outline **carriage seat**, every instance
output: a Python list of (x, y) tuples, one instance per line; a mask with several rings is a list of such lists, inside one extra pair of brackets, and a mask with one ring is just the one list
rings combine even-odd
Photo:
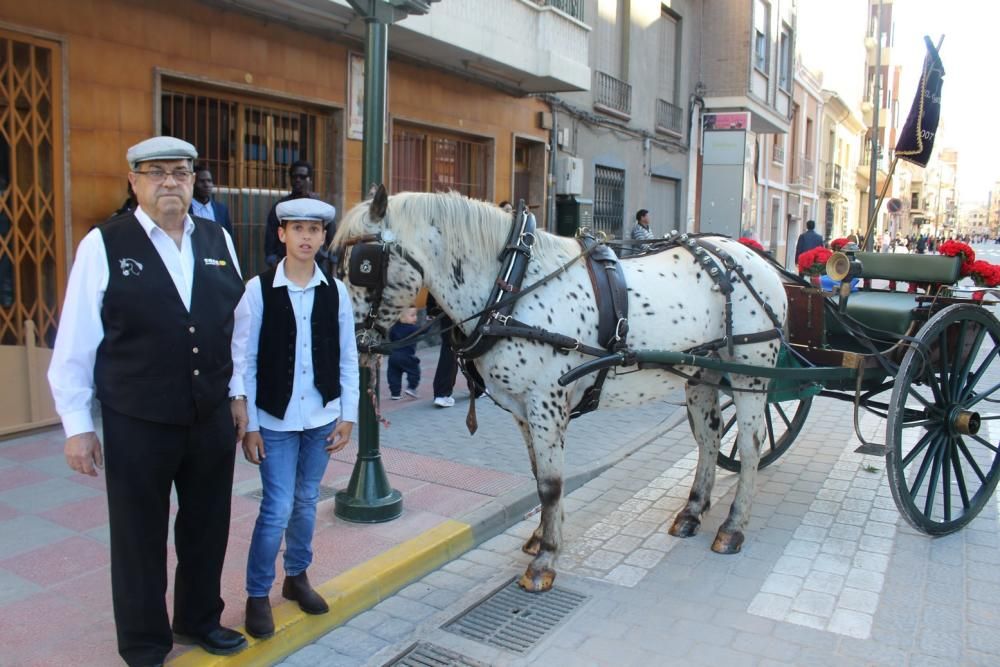
[[(854, 257), (862, 262), (862, 278), (952, 285), (959, 279), (961, 259), (954, 257), (926, 255), (859, 252)], [(848, 315), (870, 328), (905, 335), (911, 323), (913, 311), (918, 307), (917, 295), (905, 292), (862, 290), (849, 295), (846, 309)]]
[(854, 257), (862, 262), (862, 278), (941, 284), (952, 284), (958, 281), (960, 274), (961, 260), (956, 257), (930, 255), (857, 252)]
[(874, 291), (858, 291), (849, 296), (846, 311), (849, 316), (869, 328), (904, 335), (909, 328), (912, 318), (912, 312), (918, 307), (917, 294), (902, 292)]

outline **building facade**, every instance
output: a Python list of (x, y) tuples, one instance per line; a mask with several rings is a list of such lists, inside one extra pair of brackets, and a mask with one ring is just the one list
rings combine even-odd
[[(822, 233), (826, 239), (841, 238), (860, 228), (860, 186), (865, 187), (866, 180), (859, 183), (857, 173), (865, 127), (852, 107), (835, 91), (823, 90), (824, 102), (821, 133), (822, 145), (819, 172), (822, 179), (821, 184)], [(821, 221), (817, 219), (817, 229)]]
[[(589, 63), (593, 74), (589, 91), (548, 96), (554, 129), (555, 189), (561, 218), (571, 220), (581, 201), (592, 207), (593, 217), (585, 223), (617, 239), (628, 235), (638, 209), (650, 210), (651, 230), (658, 236), (675, 229), (687, 229), (690, 190), (689, 157), (691, 139), (690, 100), (696, 87), (701, 29), (700, 3), (693, 0), (586, 0), (579, 3), (582, 10), (580, 17), (591, 28)], [(562, 229), (571, 234), (576, 223), (571, 221)]]
[[(43, 375), (75, 246), (92, 227), (106, 219), (126, 199), (125, 149), (150, 135), (171, 134), (191, 141), (214, 173), (218, 197), (230, 204), (239, 258), (247, 277), (263, 266), (262, 232), (270, 205), (289, 189), (288, 168), (297, 159), (314, 164), (313, 190), (341, 211), (359, 201), (366, 186), (361, 183), (364, 25), (345, 0), (329, 0), (321, 10), (306, 0), (275, 3), (262, 0), (178, 0), (170, 4), (127, 0), (0, 2), (0, 229), (7, 241), (0, 246), (0, 269), (10, 266), (9, 299), (0, 283), (0, 368), (25, 380), (8, 384), (0, 409), (0, 431), (54, 421)], [(549, 132), (538, 119), (549, 107), (530, 93), (586, 89), (591, 83), (588, 53), (589, 28), (558, 6), (567, 3), (512, 0), (465, 0), (436, 3), (427, 16), (411, 16), (390, 28), (385, 176), (389, 190), (454, 190), (486, 201), (524, 197), (547, 226)]]

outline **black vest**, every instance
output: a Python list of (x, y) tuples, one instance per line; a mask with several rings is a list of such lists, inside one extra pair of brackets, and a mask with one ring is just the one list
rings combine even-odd
[[(258, 348), (256, 406), (279, 419), (283, 419), (292, 394), (295, 366), (297, 324), (287, 287), (273, 288), (276, 267), (259, 276), (262, 295), (263, 311)], [(319, 284), (314, 288), (314, 299), (311, 316), (312, 355), (314, 384), (321, 396), (324, 405), (340, 396), (339, 292), (333, 281)]]
[(109, 279), (101, 311), (104, 336), (98, 348), (94, 368), (97, 399), (122, 414), (159, 423), (190, 425), (211, 415), (226, 398), (233, 369), (231, 346), (235, 309), (245, 288), (229, 253), (220, 225), (194, 217), (195, 229), (190, 238), (195, 262), (190, 313), (185, 307), (164, 264), (145, 231), (132, 212), (109, 219), (100, 228), (108, 257)]

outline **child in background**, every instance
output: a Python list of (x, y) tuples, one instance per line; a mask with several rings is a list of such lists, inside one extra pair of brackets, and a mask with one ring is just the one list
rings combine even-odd
[[(391, 399), (399, 401), (402, 397), (401, 390), (403, 373), (407, 376), (407, 387), (404, 392), (411, 397), (417, 397), (416, 390), (420, 380), (420, 362), (415, 352), (416, 342), (395, 349), (391, 352), (388, 363), (387, 376)], [(415, 308), (408, 308), (403, 311), (398, 322), (391, 327), (389, 334), (390, 341), (394, 342), (409, 337), (418, 330), (416, 323), (417, 313)]]

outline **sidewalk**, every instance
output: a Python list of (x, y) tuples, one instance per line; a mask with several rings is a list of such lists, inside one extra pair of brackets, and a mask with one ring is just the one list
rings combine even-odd
[[(539, 522), (537, 516), (522, 520), (281, 661), (277, 667), (386, 667), (390, 665), (450, 665), (504, 667), (902, 667), (1000, 666), (1000, 496), (994, 496), (975, 519), (958, 532), (935, 539), (913, 529), (902, 518), (891, 495), (884, 458), (857, 454), (851, 403), (821, 397), (814, 400), (807, 422), (788, 453), (759, 473), (746, 542), (739, 554), (722, 556), (709, 550), (716, 531), (728, 514), (737, 476), (719, 469), (710, 508), (696, 537), (675, 539), (667, 530), (689, 495), (697, 456), (687, 424), (667, 431), (570, 494), (564, 502), (563, 546), (554, 591), (540, 595), (522, 593), (515, 583), (531, 559), (520, 548)], [(860, 420), (866, 441), (885, 437), (885, 421), (866, 413)], [(996, 422), (989, 422), (987, 438), (994, 443), (1000, 435)]]
[[(421, 349), (423, 378), (417, 399), (388, 401), (383, 372), (383, 416), (391, 423), (381, 431), (382, 456), (393, 487), (403, 494), (404, 509), (401, 518), (382, 524), (350, 524), (334, 517), (333, 494), (347, 485), (356, 454), (355, 445), (333, 457), (323, 481), (310, 578), (332, 602), (330, 615), (307, 617), (280, 597), (280, 575), (271, 593), (279, 633), (236, 657), (223, 659), (178, 646), (168, 658), (174, 665), (272, 664), (437, 567), (522, 519), (538, 503), (523, 440), (511, 417), (487, 400), (477, 400), (479, 431), (470, 437), (464, 424), (469, 396), (460, 377), (453, 409), (434, 408), (431, 387), (438, 349)], [(0, 635), (3, 639), (0, 666), (121, 665), (116, 649), (110, 590), (107, 513), (103, 474), (94, 479), (74, 473), (64, 462), (62, 430), (53, 430), (0, 442)], [(676, 404), (660, 402), (636, 408), (602, 412), (574, 421), (567, 433), (567, 493), (579, 487), (658, 436), (684, 417)], [(236, 628), (243, 623), (245, 561), (258, 508), (260, 485), (257, 469), (238, 456), (234, 480), (232, 524), (222, 586), (226, 606), (222, 623)], [(171, 579), (175, 558), (171, 547), (169, 558)]]

